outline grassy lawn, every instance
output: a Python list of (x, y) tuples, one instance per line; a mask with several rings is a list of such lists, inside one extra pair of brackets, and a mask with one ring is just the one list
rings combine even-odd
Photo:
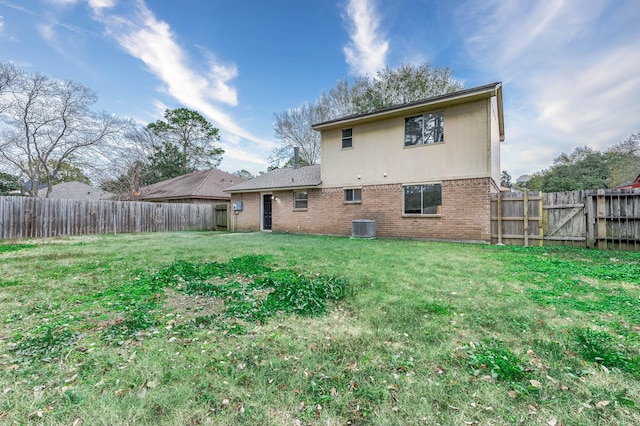
[(640, 253), (552, 248), (525, 248), (392, 240), (374, 240), (269, 234), (224, 234), (203, 232), (79, 237), (49, 240), (0, 242), (0, 424), (122, 425), (127, 424), (404, 425), (638, 425), (640, 419)]

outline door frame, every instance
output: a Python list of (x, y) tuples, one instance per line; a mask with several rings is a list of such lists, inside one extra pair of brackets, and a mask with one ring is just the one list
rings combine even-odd
[[(272, 191), (267, 193), (260, 193), (260, 230), (263, 232), (272, 232), (273, 216), (273, 205), (274, 197)], [(265, 225), (264, 221), (265, 215), (265, 200), (266, 196), (271, 196), (271, 226), (269, 229), (265, 229), (264, 225)]]

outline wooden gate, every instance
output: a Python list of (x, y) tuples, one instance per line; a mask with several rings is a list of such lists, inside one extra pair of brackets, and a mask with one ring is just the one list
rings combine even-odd
[(640, 250), (640, 190), (631, 189), (619, 190), (608, 189), (549, 193), (530, 192), (526, 193), (511, 192), (496, 194), (492, 197), (492, 242), (513, 245), (561, 245), (594, 248), (607, 248)]
[(229, 204), (217, 204), (214, 206), (215, 212), (215, 224), (217, 230), (224, 229), (228, 229), (228, 210)]
[(492, 242), (510, 245), (542, 245), (543, 234), (542, 215), (542, 193), (536, 192), (521, 193), (513, 192), (495, 193), (492, 202)]
[(640, 250), (640, 192), (633, 190), (623, 190), (617, 191), (599, 190), (587, 194), (587, 247), (596, 247), (602, 249), (610, 248), (632, 250)]
[(549, 242), (545, 245), (567, 245), (584, 247), (586, 242), (585, 197), (584, 191), (571, 191), (573, 192), (543, 193), (543, 239)]

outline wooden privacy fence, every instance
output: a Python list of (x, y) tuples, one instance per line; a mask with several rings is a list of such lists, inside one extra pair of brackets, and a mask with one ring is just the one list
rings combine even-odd
[(12, 238), (47, 237), (89, 234), (156, 232), (192, 230), (208, 230), (227, 229), (227, 205), (161, 203), (95, 200), (50, 199), (26, 197), (0, 197), (0, 239)]
[(640, 190), (629, 189), (625, 190), (593, 190), (550, 193), (533, 192), (521, 193), (515, 192), (492, 194), (492, 243), (529, 246), (536, 245), (566, 245), (591, 248), (607, 248), (640, 250)]

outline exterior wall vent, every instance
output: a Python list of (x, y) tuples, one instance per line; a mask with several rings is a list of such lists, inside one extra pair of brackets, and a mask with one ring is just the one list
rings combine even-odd
[(375, 220), (362, 219), (352, 220), (352, 238), (375, 238), (376, 234)]

